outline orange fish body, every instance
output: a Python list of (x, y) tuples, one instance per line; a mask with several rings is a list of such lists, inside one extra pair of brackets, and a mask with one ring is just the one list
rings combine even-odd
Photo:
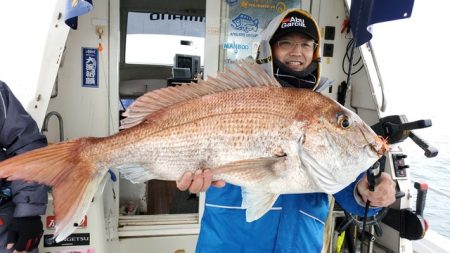
[(118, 168), (122, 176), (134, 182), (144, 182), (151, 179), (178, 180), (187, 171), (194, 171), (199, 168), (211, 168), (215, 179), (221, 179), (243, 187), (243, 205), (247, 210), (247, 221), (259, 219), (272, 206), (279, 194), (288, 193), (322, 192), (333, 193), (345, 187), (379, 158), (387, 150), (385, 144), (357, 115), (330, 99), (315, 92), (302, 89), (281, 88), (277, 82), (256, 66), (245, 65), (198, 84), (167, 88), (148, 93), (137, 100), (126, 112), (127, 118), (121, 123), (124, 130), (112, 136), (101, 138), (82, 138), (56, 144), (17, 156), (0, 163), (0, 177), (10, 180), (24, 179), (52, 186), (53, 201), (55, 213), (57, 241), (61, 241), (74, 231), (73, 223), (78, 223), (84, 216), (91, 200), (108, 169)]

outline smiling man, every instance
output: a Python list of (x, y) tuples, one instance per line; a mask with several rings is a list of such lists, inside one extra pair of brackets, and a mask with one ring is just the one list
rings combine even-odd
[(310, 14), (301, 10), (293, 10), (284, 16), (279, 16), (279, 19), (274, 19), (263, 32), (257, 62), (263, 65), (267, 72), (273, 74), (283, 86), (289, 87), (306, 88), (316, 90), (319, 85), (320, 67), (319, 32), (319, 28), (317, 24)]
[(298, 33), (292, 32), (282, 37), (276, 41), (273, 45), (273, 51), (274, 57), (277, 61), (278, 65), (278, 70), (285, 65), (289, 68), (294, 71), (304, 71), (312, 63), (313, 55), (314, 50), (317, 44), (314, 40), (310, 39), (308, 36)]

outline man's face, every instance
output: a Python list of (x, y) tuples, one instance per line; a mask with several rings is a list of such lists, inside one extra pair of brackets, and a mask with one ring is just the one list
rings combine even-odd
[(313, 59), (313, 56), (316, 45), (312, 39), (305, 35), (297, 32), (293, 32), (281, 37), (277, 41), (273, 43), (272, 48), (273, 53), (274, 57), (283, 63), (291, 69), (295, 71), (301, 71), (308, 67), (311, 63)]

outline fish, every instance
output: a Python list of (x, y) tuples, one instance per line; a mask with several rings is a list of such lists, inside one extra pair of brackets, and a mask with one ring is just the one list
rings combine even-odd
[(0, 179), (33, 181), (50, 186), (56, 223), (54, 237), (58, 243), (76, 230), (73, 224), (79, 223), (87, 212), (92, 199), (109, 170), (117, 169), (122, 177), (134, 183), (142, 183), (152, 179), (169, 180), (179, 180), (185, 172), (193, 172), (200, 168), (211, 168), (214, 180), (222, 180), (242, 187), (242, 207), (246, 209), (246, 220), (250, 222), (258, 219), (270, 209), (280, 194), (318, 192), (335, 193), (354, 181), (359, 174), (366, 170), (384, 154), (389, 147), (357, 114), (324, 95), (307, 89), (283, 88), (273, 76), (268, 75), (258, 64), (243, 63), (231, 66), (217, 75), (194, 83), (164, 88), (146, 93), (128, 107), (121, 122), (121, 132), (105, 137), (82, 137), (57, 143), (10, 158), (0, 163)]

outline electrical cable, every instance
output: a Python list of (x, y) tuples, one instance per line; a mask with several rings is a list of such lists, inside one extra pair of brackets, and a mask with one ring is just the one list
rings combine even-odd
[[(349, 75), (349, 74), (345, 67), (346, 60), (350, 63), (348, 64), (352, 64), (352, 66), (356, 66), (361, 63), (362, 58), (360, 55), (358, 59), (355, 63), (351, 63), (350, 51), (351, 51), (354, 43), (354, 39), (350, 39), (346, 47), (346, 49), (342, 62), (342, 68), (343, 72), (347, 75)], [(351, 75), (354, 75), (358, 73), (364, 66), (364, 64), (361, 64), (361, 65), (356, 71), (351, 73)]]

